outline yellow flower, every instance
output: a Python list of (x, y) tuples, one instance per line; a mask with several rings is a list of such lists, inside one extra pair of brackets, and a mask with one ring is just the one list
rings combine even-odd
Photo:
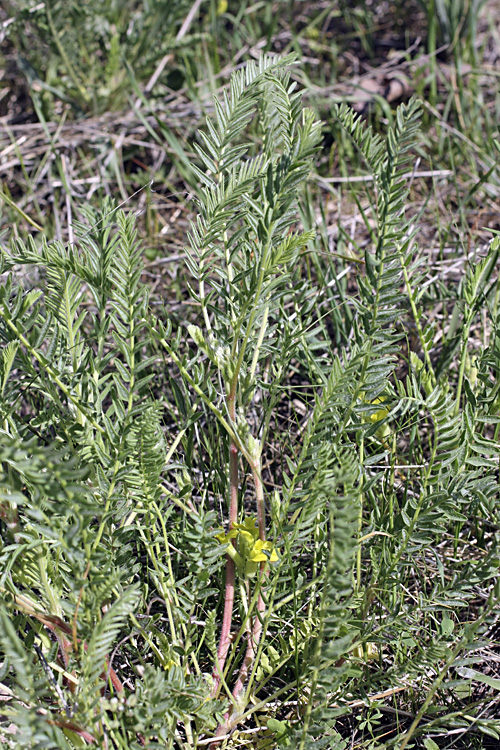
[[(389, 414), (389, 409), (384, 407), (369, 416), (370, 421), (374, 423), (383, 419)], [(379, 397), (370, 402), (373, 404), (380, 404), (382, 403), (387, 399)]]
[(368, 643), (362, 644), (355, 646), (352, 652), (353, 656), (358, 659), (370, 661), (371, 660), (377, 659), (379, 651), (377, 645), (373, 643), (369, 642)]
[[(234, 561), (241, 573), (250, 577), (255, 575), (261, 562), (277, 562), (279, 558), (275, 549), (271, 542), (259, 539), (259, 530), (256, 524), (255, 518), (246, 518), (242, 524), (234, 524), (232, 529), (226, 534), (222, 533), (218, 534), (216, 538), (223, 544), (228, 544), (227, 553)], [(236, 539), (237, 543), (235, 548), (231, 542), (232, 539)]]
[[(375, 398), (373, 401), (369, 402), (374, 405), (380, 404), (383, 406), (375, 412), (369, 415), (364, 415), (361, 420), (366, 423), (367, 422), (376, 423), (383, 420), (389, 415), (390, 411), (391, 410), (384, 406), (383, 405), (386, 400), (385, 396)], [(387, 423), (383, 423), (378, 429), (375, 434), (381, 441), (389, 437), (391, 433), (391, 429)], [(363, 394), (361, 394), (362, 402), (368, 403), (365, 399)]]

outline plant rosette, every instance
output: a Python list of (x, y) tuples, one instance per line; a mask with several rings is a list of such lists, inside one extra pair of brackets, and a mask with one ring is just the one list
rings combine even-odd
[[(245, 519), (243, 523), (234, 524), (232, 528), (227, 534), (221, 532), (215, 537), (223, 544), (228, 544), (227, 553), (234, 561), (240, 573), (248, 577), (253, 577), (257, 573), (260, 563), (268, 560), (272, 563), (278, 561), (278, 556), (272, 542), (259, 539), (259, 531), (255, 518), (250, 517)], [(236, 539), (236, 547), (232, 543), (232, 539)]]

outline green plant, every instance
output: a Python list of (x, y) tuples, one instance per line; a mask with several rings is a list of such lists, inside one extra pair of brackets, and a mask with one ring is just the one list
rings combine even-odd
[[(454, 339), (436, 356), (436, 323), (428, 318), (436, 304), (408, 209), (408, 172), (419, 136), (420, 104), (415, 99), (400, 107), (384, 139), (345, 106), (335, 110), (338, 121), (375, 178), (370, 236), (348, 285), (329, 297), (321, 280), (338, 271), (330, 258), (307, 265), (316, 248), (314, 211), (305, 209), (306, 183), (322, 132), (314, 114), (305, 108), (287, 69), (294, 59), (264, 57), (235, 73), (197, 145), (198, 215), (189, 232), (188, 266), (191, 273), (189, 320), (178, 322), (141, 280), (142, 259), (134, 221), (106, 200), (100, 212), (84, 207), (73, 245), (19, 240), (2, 257), (4, 282), (0, 289), (0, 449), (1, 589), (5, 600), (0, 612), (1, 678), (10, 697), (1, 711), (17, 729), (10, 742), (17, 747), (213, 748), (238, 745), (247, 730), (259, 729), (254, 747), (345, 748), (344, 716), (371, 700), (382, 713), (384, 697), (408, 685), (412, 721), (401, 720), (383, 741), (387, 747), (403, 747), (425, 732), (445, 733), (452, 727), (498, 735), (498, 720), (482, 716), (484, 704), (464, 696), (480, 671), (465, 669), (498, 604), (498, 550), (496, 538), (498, 394), (497, 237), (466, 271), (455, 294)], [(487, 346), (471, 343), (471, 333), (483, 309), (491, 309), (493, 331)], [(364, 747), (379, 741), (382, 724), (358, 722)], [(404, 333), (412, 328), (420, 357), (407, 344)], [(466, 702), (450, 710), (449, 695)], [(335, 319), (335, 341), (324, 321)], [(299, 198), (304, 226), (298, 223)]]
[(461, 40), (466, 40), (466, 47), (474, 59), (474, 53), (477, 29), (477, 23), (480, 12), (486, 0), (419, 0), (428, 15), (429, 48), (431, 52), (443, 44), (448, 46), (450, 51), (459, 51), (459, 44)]
[(52, 119), (56, 101), (71, 105), (77, 115), (90, 114), (96, 115), (126, 107), (134, 91), (133, 79), (147, 83), (164, 56), (187, 47), (200, 37), (200, 33), (181, 38), (176, 36), (193, 3), (185, 1), (173, 3), (163, 0), (150, 0), (139, 7), (134, 1), (115, 2), (111, 0), (81, 3), (52, 0), (40, 5), (27, 0), (9, 0), (5, 10), (14, 21), (7, 26), (8, 37), (16, 48), (19, 65), (31, 88), (31, 94), (37, 106), (47, 119)]

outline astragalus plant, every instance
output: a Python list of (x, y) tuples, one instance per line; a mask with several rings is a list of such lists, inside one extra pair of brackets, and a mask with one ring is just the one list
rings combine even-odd
[[(448, 697), (471, 683), (470, 668), (460, 679), (463, 653), (493, 616), (497, 550), (464, 556), (473, 524), (494, 523), (497, 447), (488, 425), (498, 422), (496, 337), (489, 347), (470, 352), (469, 334), (482, 305), (494, 304), (497, 241), (468, 273), (456, 294), (455, 331), (456, 372), (436, 360), (425, 304), (431, 304), (406, 205), (412, 149), (417, 141), (420, 107), (415, 100), (399, 108), (394, 128), (382, 140), (344, 107), (336, 115), (371, 168), (375, 180), (370, 241), (347, 286), (340, 262), (327, 260), (322, 271), (337, 290), (335, 311), (320, 281), (319, 264), (307, 261), (318, 250), (313, 227), (299, 226), (298, 205), (308, 199), (304, 189), (320, 140), (320, 123), (305, 108), (287, 69), (293, 60), (264, 58), (236, 72), (197, 146), (198, 215), (189, 232), (187, 255), (191, 318), (180, 322), (148, 296), (133, 219), (106, 202), (100, 213), (85, 208), (75, 244), (16, 242), (4, 257), (0, 296), (1, 522), (1, 588), (2, 710), (12, 747), (195, 748), (208, 747), (345, 748), (345, 714), (358, 717), (362, 747), (374, 746), (384, 700), (398, 701), (405, 711), (384, 736), (384, 746), (405, 745), (416, 735), (457, 725), (495, 734), (495, 721), (483, 719), (474, 701), (458, 714), (447, 709)], [(420, 357), (406, 349), (405, 326), (413, 331)], [(480, 608), (472, 602), (477, 589), (485, 595)], [(406, 360), (404, 380), (394, 375)], [(435, 714), (420, 721), (432, 702)]]

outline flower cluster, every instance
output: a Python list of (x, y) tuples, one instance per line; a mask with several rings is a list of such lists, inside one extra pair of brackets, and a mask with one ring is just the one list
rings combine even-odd
[[(277, 562), (279, 558), (273, 544), (269, 541), (264, 541), (259, 538), (259, 530), (256, 524), (256, 518), (246, 518), (242, 524), (234, 524), (231, 530), (226, 534), (223, 532), (217, 535), (217, 539), (223, 544), (228, 544), (227, 553), (234, 561), (240, 572), (244, 575), (250, 577), (255, 575), (259, 567), (259, 564), (268, 560), (271, 562)], [(236, 547), (232, 543), (232, 539), (236, 539)]]

